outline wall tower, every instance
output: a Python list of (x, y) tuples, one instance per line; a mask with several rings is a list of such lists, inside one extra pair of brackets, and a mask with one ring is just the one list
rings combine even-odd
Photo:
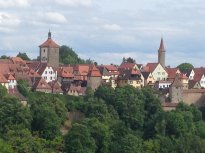
[(39, 46), (40, 50), (40, 62), (43, 63), (47, 63), (54, 67), (58, 67), (59, 65), (59, 52), (60, 46), (52, 40), (51, 36), (51, 32), (49, 30), (48, 34), (48, 38), (44, 43)]

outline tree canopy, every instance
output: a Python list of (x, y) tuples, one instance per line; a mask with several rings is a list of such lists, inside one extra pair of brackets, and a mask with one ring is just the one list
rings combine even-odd
[[(0, 98), (0, 152), (11, 153), (33, 152), (38, 153), (53, 153), (57, 152), (80, 153), (163, 153), (174, 152), (187, 153), (191, 152), (198, 153), (205, 153), (205, 124), (203, 120), (203, 116), (204, 110), (200, 111), (196, 106), (189, 106), (183, 103), (179, 103), (176, 109), (168, 112), (163, 111), (159, 99), (155, 96), (155, 92), (150, 87), (145, 87), (140, 90), (129, 86), (119, 87), (115, 89), (105, 85), (102, 85), (94, 92), (88, 88), (87, 93), (89, 95), (82, 97), (75, 97), (67, 95), (59, 95), (28, 91), (26, 97), (28, 101), (28, 106), (22, 106), (18, 99), (5, 95)], [(61, 126), (66, 127), (70, 125), (66, 133), (62, 134)], [(79, 112), (79, 114), (69, 116), (73, 112)], [(24, 82), (19, 83), (25, 86)]]
[(186, 71), (194, 68), (194, 66), (190, 63), (181, 63), (181, 64), (177, 66), (180, 70), (182, 72), (186, 72)]
[(60, 47), (59, 59), (61, 63), (66, 64), (86, 64), (84, 63), (89, 64), (93, 64), (97, 65), (97, 63), (90, 59), (85, 60), (79, 57), (75, 51), (71, 48), (65, 45), (64, 45)]
[(122, 62), (124, 63), (128, 62), (126, 63), (135, 63), (136, 61), (132, 58), (130, 57), (126, 58), (124, 56)]
[(19, 57), (23, 59), (24, 60), (30, 61), (31, 60), (24, 51), (24, 53), (19, 52), (17, 55), (17, 57)]

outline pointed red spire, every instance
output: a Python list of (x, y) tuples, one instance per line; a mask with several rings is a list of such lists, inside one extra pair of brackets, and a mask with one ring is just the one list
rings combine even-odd
[(159, 46), (159, 51), (164, 52), (165, 52), (164, 43), (163, 42), (163, 38), (161, 38), (160, 47)]

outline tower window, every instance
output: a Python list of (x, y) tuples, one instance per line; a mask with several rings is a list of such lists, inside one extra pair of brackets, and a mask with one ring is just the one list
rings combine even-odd
[(43, 51), (45, 54), (45, 49)]

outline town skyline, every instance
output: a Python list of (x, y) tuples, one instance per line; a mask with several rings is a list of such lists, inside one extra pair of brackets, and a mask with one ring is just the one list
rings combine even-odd
[(17, 0), (11, 1), (1, 1), (0, 4), (0, 49), (1, 55), (15, 56), (20, 52), (26, 52), (29, 57), (36, 58), (39, 54), (39, 50), (38, 46), (47, 39), (47, 33), (50, 28), (52, 33), (52, 37), (58, 44), (72, 47), (79, 56), (84, 59), (91, 59), (101, 64), (120, 64), (123, 57), (132, 57), (138, 63), (145, 64), (149, 62), (157, 62), (157, 53), (159, 46), (161, 37), (163, 37), (166, 51), (166, 65), (174, 67), (184, 62), (192, 63), (196, 67), (203, 66), (203, 58), (205, 55), (205, 47), (204, 43), (205, 37), (203, 28), (205, 24), (203, 20), (204, 10), (203, 0), (194, 1), (192, 0), (186, 1), (182, 0), (177, 2), (157, 0), (154, 2), (143, 1), (145, 2), (136, 2), (132, 0), (124, 2), (123, 0), (117, 1), (113, 1), (111, 5), (108, 0), (103, 0), (99, 2), (95, 0), (64, 0), (60, 2), (53, 0), (51, 1)]

